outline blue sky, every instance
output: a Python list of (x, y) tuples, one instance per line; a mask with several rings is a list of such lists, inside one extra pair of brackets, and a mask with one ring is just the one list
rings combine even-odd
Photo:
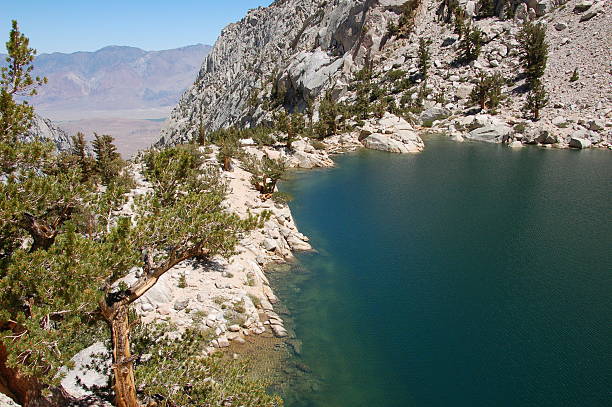
[(60, 52), (93, 51), (108, 45), (128, 45), (150, 50), (168, 49), (198, 43), (213, 44), (222, 28), (231, 22), (237, 21), (243, 17), (248, 9), (269, 5), (273, 0), (94, 0), (20, 0), (16, 1), (0, 0), (0, 53), (6, 52), (4, 46), (10, 30), (10, 20), (17, 19), (21, 29), (30, 39), (31, 46), (37, 49), (39, 53)]

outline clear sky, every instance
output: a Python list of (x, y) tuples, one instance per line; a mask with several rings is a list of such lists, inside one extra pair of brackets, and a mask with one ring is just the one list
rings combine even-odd
[(12, 18), (19, 22), (21, 31), (29, 37), (31, 46), (37, 49), (39, 53), (60, 52), (93, 51), (109, 45), (127, 45), (149, 50), (169, 49), (198, 43), (213, 44), (223, 27), (242, 18), (248, 9), (270, 5), (273, 0), (15, 0), (0, 0), (0, 53), (6, 52), (4, 43), (7, 39)]

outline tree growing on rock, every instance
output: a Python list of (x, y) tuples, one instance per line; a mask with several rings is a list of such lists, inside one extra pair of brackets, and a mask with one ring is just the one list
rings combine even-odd
[(279, 180), (281, 180), (286, 170), (286, 163), (282, 160), (271, 159), (266, 154), (260, 159), (252, 155), (246, 155), (243, 161), (244, 169), (252, 174), (251, 179), (251, 183), (257, 191), (258, 191), (262, 194), (272, 194), (274, 191)]
[(429, 49), (430, 43), (431, 45), (431, 40), (427, 40), (423, 38), (419, 38), (419, 46), (417, 54), (418, 62), (418, 66), (419, 72), (423, 78), (427, 78), (428, 71), (430, 67), (431, 61), (431, 55)]
[(546, 41), (546, 28), (544, 24), (539, 23), (525, 22), (517, 36), (517, 41), (519, 42), (520, 56), (520, 60), (530, 88), (534, 86), (534, 82), (543, 76), (545, 71), (548, 57), (548, 44)]
[(219, 147), (217, 158), (221, 164), (224, 171), (232, 171), (232, 159), (237, 158), (239, 154), (240, 150), (239, 144), (237, 139), (233, 138), (226, 138), (221, 140), (217, 143)]
[(531, 83), (531, 88), (528, 93), (526, 103), (524, 107), (524, 111), (529, 114), (530, 114), (533, 120), (539, 120), (540, 116), (540, 111), (548, 104), (549, 100), (548, 95), (545, 88), (540, 79), (534, 79)]
[(316, 125), (316, 133), (320, 139), (337, 134), (338, 131), (342, 124), (344, 111), (341, 105), (334, 100), (330, 91), (327, 91), (321, 102), (319, 109), (319, 121)]
[[(1, 88), (3, 100), (0, 109), (3, 130), (0, 134), (0, 158), (2, 162), (0, 192), (0, 381), (24, 407), (48, 407), (69, 405), (73, 400), (58, 385), (62, 377), (62, 367), (69, 366), (72, 355), (97, 340), (111, 339), (114, 404), (121, 407), (139, 407), (134, 376), (134, 365), (138, 358), (131, 353), (131, 304), (150, 289), (162, 275), (179, 262), (194, 256), (208, 256), (231, 253), (242, 232), (261, 225), (260, 217), (240, 218), (223, 207), (224, 190), (218, 177), (204, 184), (193, 179), (195, 171), (185, 172), (174, 161), (195, 161), (184, 158), (186, 152), (171, 152), (145, 161), (152, 190), (135, 198), (132, 216), (122, 215), (118, 210), (126, 200), (125, 192), (112, 183), (102, 190), (83, 180), (79, 164), (63, 168), (62, 157), (45, 143), (20, 141), (30, 125), (31, 111), (15, 102), (12, 96), (34, 84), (26, 78), (33, 51), (27, 47), (27, 41), (14, 22), (8, 49), (11, 69), (3, 70)], [(251, 407), (273, 405), (265, 399), (262, 385), (253, 389), (248, 378), (230, 372), (227, 380), (233, 387), (216, 391)], [(172, 382), (167, 375), (158, 385), (184, 395), (191, 405), (222, 404), (224, 400), (205, 398), (211, 393), (192, 393), (192, 385), (186, 381)], [(113, 157), (113, 149), (99, 145), (99, 157)], [(181, 180), (167, 187), (168, 170)], [(82, 157), (84, 143), (79, 139), (74, 155)], [(188, 377), (190, 370), (178, 365), (175, 370)], [(141, 270), (129, 282), (123, 278), (136, 269)], [(214, 377), (215, 364), (205, 364)], [(176, 405), (172, 397), (167, 397), (167, 405)], [(244, 393), (253, 390), (253, 398)]]
[(459, 42), (460, 58), (463, 62), (469, 62), (474, 61), (478, 58), (480, 54), (483, 41), (482, 37), (482, 33), (480, 29), (474, 25), (467, 23), (464, 34)]
[(469, 97), (470, 103), (477, 104), (483, 109), (488, 108), (494, 110), (499, 106), (503, 98), (503, 94), (502, 91), (505, 81), (502, 75), (498, 72), (491, 75), (488, 75), (484, 73), (480, 73), (478, 80)]

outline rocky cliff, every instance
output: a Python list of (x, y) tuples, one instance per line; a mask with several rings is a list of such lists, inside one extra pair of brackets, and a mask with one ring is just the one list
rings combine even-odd
[(207, 128), (216, 129), (230, 125), (255, 123), (265, 119), (268, 113), (262, 107), (263, 103), (284, 105), (288, 110), (304, 110), (308, 101), (320, 94), (323, 89), (333, 83), (346, 83), (354, 67), (363, 63), (373, 49), (378, 49), (383, 39), (386, 15), (394, 15), (390, 10), (404, 2), (399, 0), (278, 0), (268, 7), (251, 10), (241, 21), (225, 28), (204, 63), (193, 87), (184, 94), (163, 130), (160, 144), (188, 141), (201, 121)]
[[(541, 141), (568, 147), (572, 138), (582, 138), (594, 145), (609, 147), (611, 126), (610, 71), (612, 27), (611, 2), (583, 0), (491, 0), (493, 15), (483, 16), (481, 2), (460, 0), (458, 4), (472, 24), (482, 31), (483, 45), (479, 58), (469, 64), (457, 63), (460, 39), (445, 16), (445, 7), (452, 2), (437, 0), (278, 0), (268, 7), (251, 10), (244, 19), (225, 28), (203, 64), (195, 83), (183, 96), (163, 128), (157, 145), (170, 145), (190, 140), (201, 124), (210, 130), (237, 124), (246, 126), (269, 121), (274, 111), (282, 107), (291, 112), (308, 110), (328, 88), (335, 99), (351, 102), (354, 97), (350, 84), (356, 71), (370, 60), (374, 71), (374, 81), (386, 92), (387, 102), (397, 106), (420, 97), (417, 61), (417, 51), (420, 37), (430, 40), (431, 66), (423, 93), (423, 114), (409, 120), (417, 124), (433, 125), (450, 134), (464, 137), (477, 127), (486, 127), (493, 131), (472, 138), (490, 141), (517, 141), (536, 144)], [(526, 97), (519, 59), (517, 34), (524, 21), (536, 21), (546, 25), (549, 50), (548, 66), (543, 81), (550, 95), (550, 103), (542, 112), (542, 120), (535, 124), (525, 120), (522, 110)], [(507, 81), (504, 91), (506, 97), (497, 116), (486, 115), (475, 118), (469, 96), (480, 73), (501, 73)], [(413, 9), (411, 34), (402, 36), (390, 34), (389, 24), (399, 24), (407, 2)], [(389, 81), (393, 76), (409, 78), (414, 83), (403, 88)], [(579, 81), (569, 80), (574, 70), (580, 73)], [(517, 123), (521, 133), (515, 136)]]
[(24, 140), (29, 142), (35, 140), (40, 141), (51, 142), (55, 144), (56, 148), (60, 151), (66, 151), (70, 146), (70, 137), (67, 132), (56, 125), (50, 120), (35, 114), (31, 127), (25, 135)]

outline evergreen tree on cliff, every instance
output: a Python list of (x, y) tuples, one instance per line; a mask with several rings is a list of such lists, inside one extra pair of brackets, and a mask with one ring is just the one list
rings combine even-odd
[[(214, 171), (199, 172), (193, 163), (198, 162), (198, 150), (178, 148), (161, 153), (153, 152), (145, 159), (146, 174), (153, 186), (151, 191), (135, 199), (132, 216), (122, 215), (118, 210), (126, 201), (126, 188), (112, 180), (113, 174), (108, 172), (107, 187), (101, 188), (93, 182), (84, 182), (82, 166), (53, 151), (53, 146), (37, 142), (27, 143), (19, 140), (29, 127), (33, 112), (29, 104), (15, 102), (13, 96), (19, 94), (33, 94), (36, 86), (45, 80), (30, 78), (34, 52), (14, 21), (7, 48), (9, 67), (2, 70), (0, 85), (0, 160), (2, 164), (0, 182), (0, 380), (23, 406), (67, 406), (71, 398), (59, 387), (62, 366), (69, 366), (72, 355), (96, 341), (109, 338), (112, 349), (112, 383), (115, 407), (135, 407), (140, 405), (137, 395), (134, 368), (138, 356), (132, 354), (131, 331), (135, 323), (130, 306), (151, 288), (173, 266), (186, 259), (232, 253), (241, 233), (261, 224), (258, 217), (241, 218), (224, 210), (225, 188)], [(266, 395), (262, 387), (233, 372), (214, 370), (214, 362), (190, 363), (171, 367), (174, 377), (167, 368), (160, 386), (173, 388), (163, 405), (191, 406), (222, 403), (221, 394), (247, 406), (273, 406), (279, 401)], [(97, 164), (103, 171), (118, 159), (111, 138), (99, 137), (95, 145)], [(222, 392), (206, 391), (207, 382), (193, 384), (185, 377), (213, 377), (219, 383), (233, 383), (231, 388), (222, 388)], [(75, 146), (75, 156), (85, 156), (82, 139)], [(129, 285), (123, 279), (137, 268), (140, 272)], [(170, 353), (172, 343), (156, 351), (161, 355)], [(163, 371), (163, 366), (148, 366), (152, 370)]]

